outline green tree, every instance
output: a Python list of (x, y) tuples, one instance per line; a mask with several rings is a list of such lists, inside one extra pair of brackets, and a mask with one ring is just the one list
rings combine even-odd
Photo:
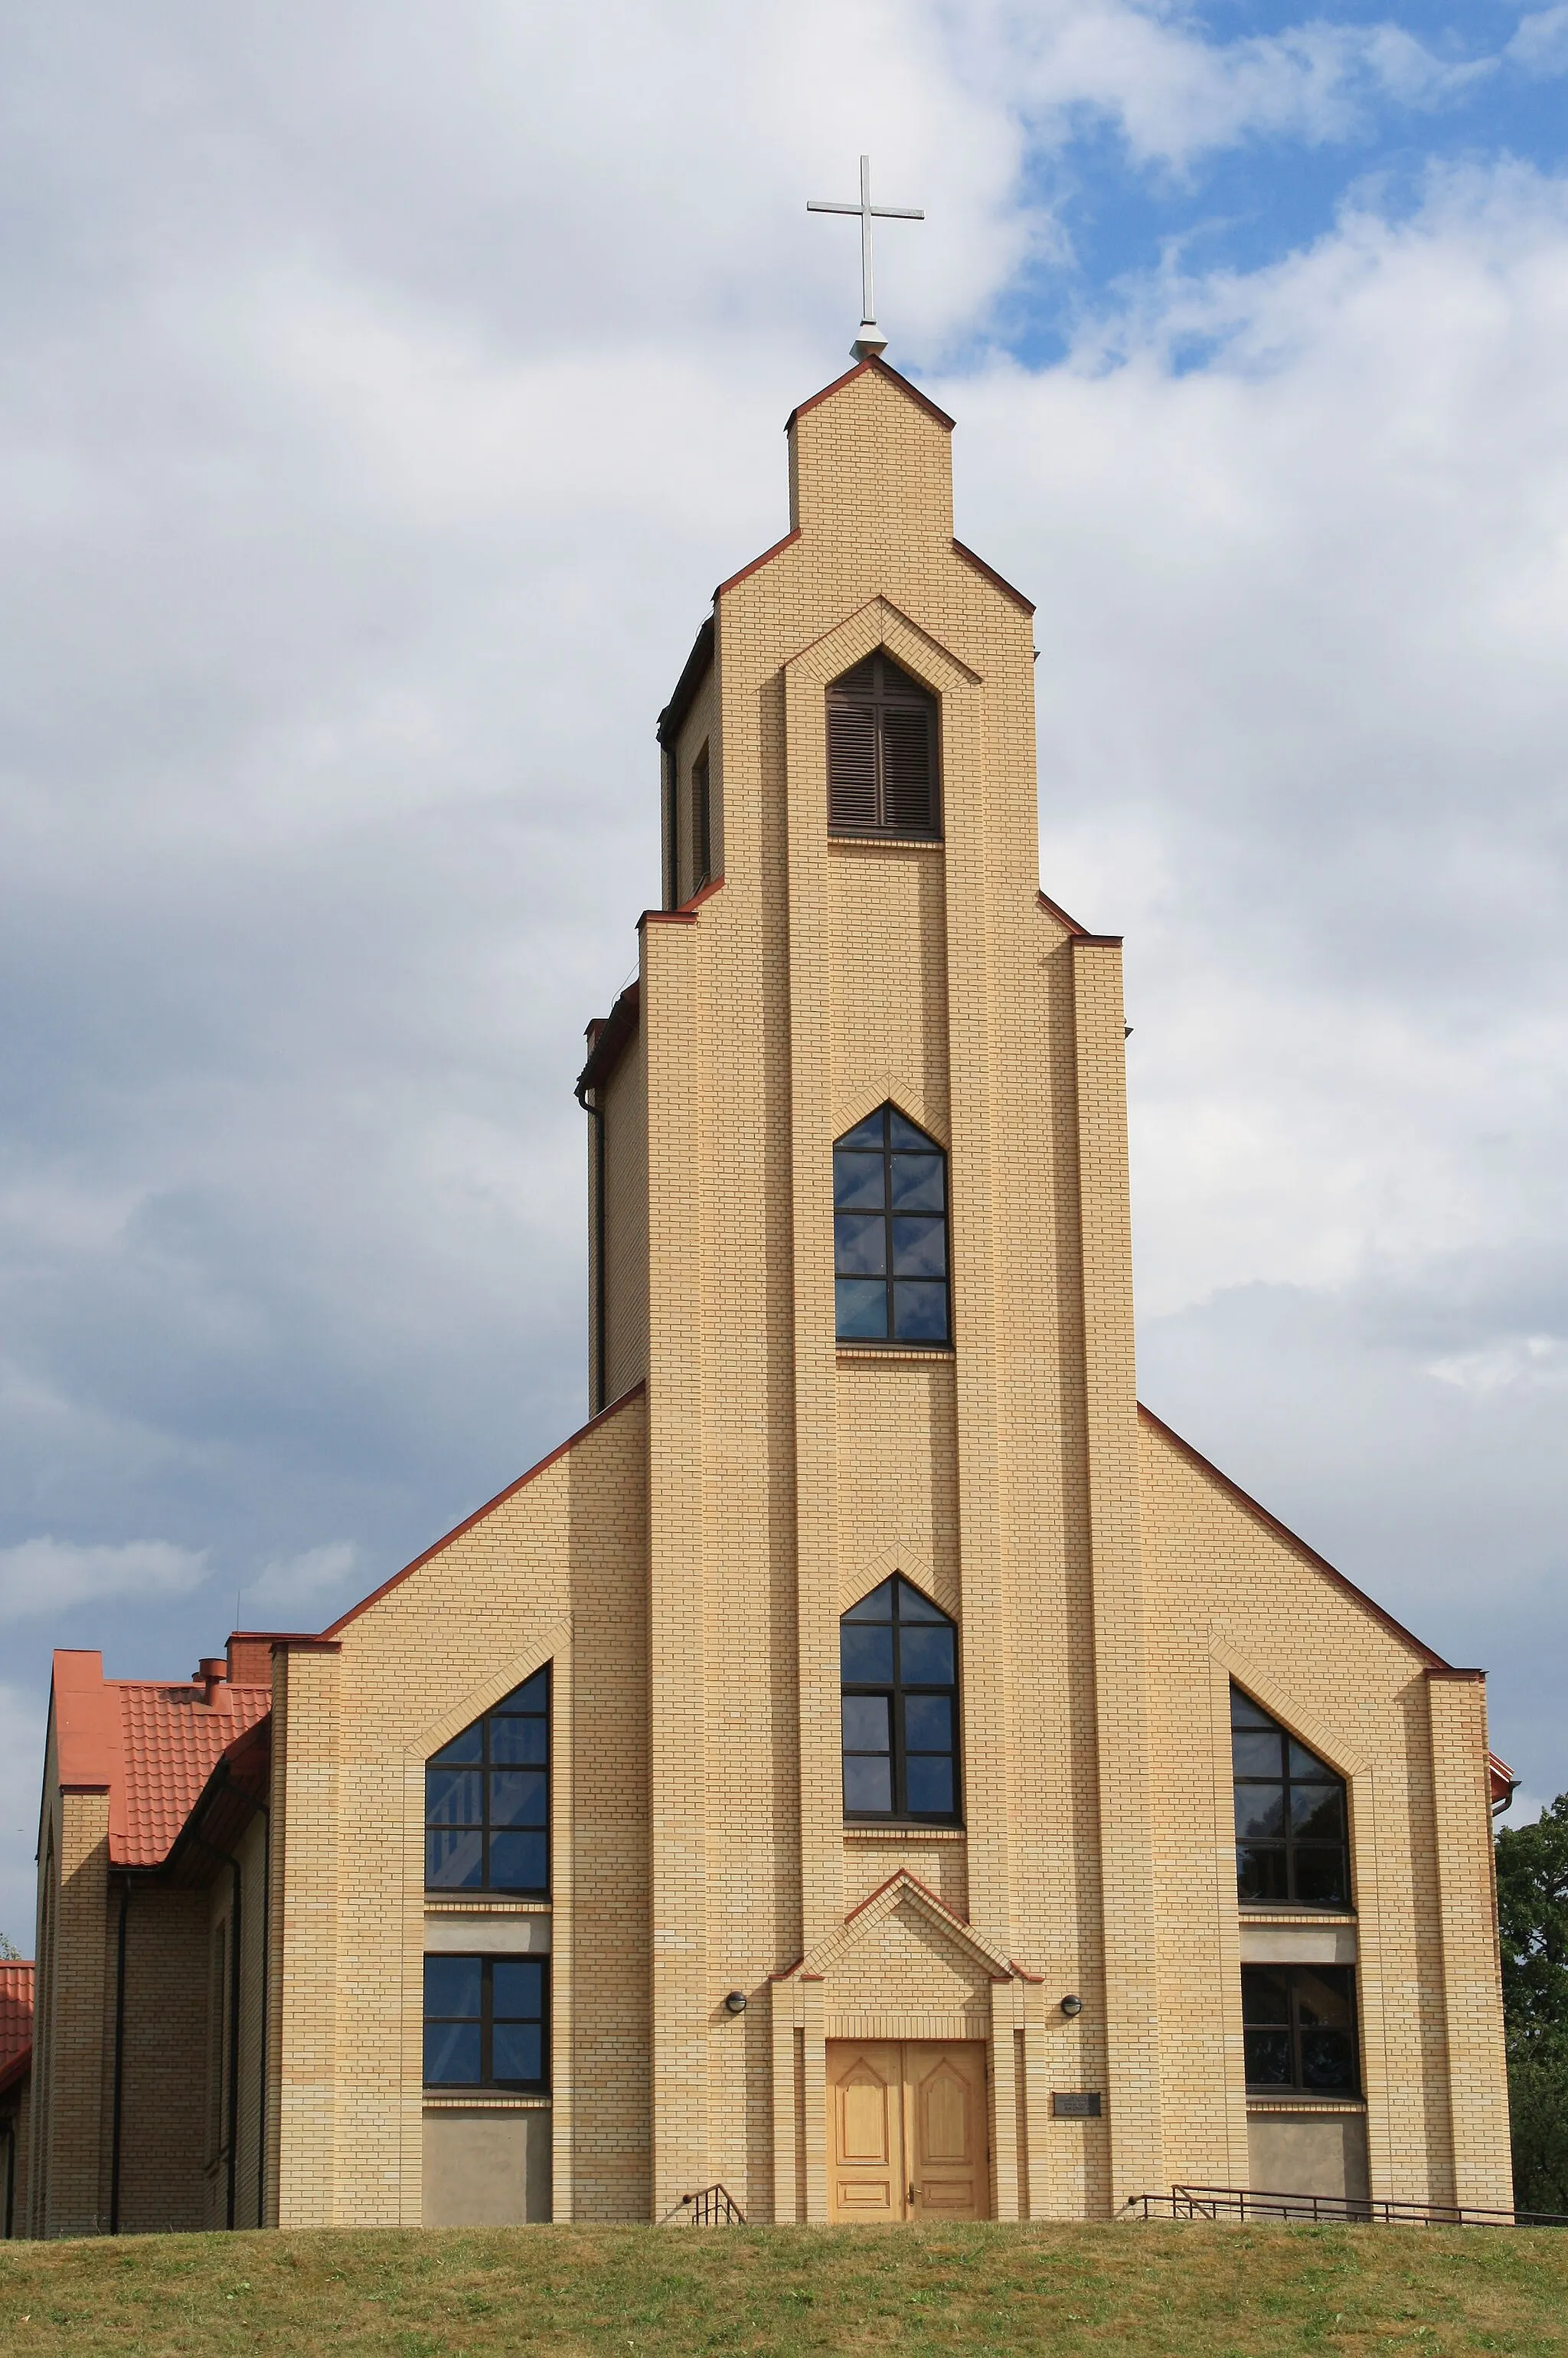
[(1554, 1800), (1535, 1825), (1499, 1831), (1497, 1843), (1498, 1883), (1516, 2201), (1523, 2209), (1568, 2212), (1568, 1793)]

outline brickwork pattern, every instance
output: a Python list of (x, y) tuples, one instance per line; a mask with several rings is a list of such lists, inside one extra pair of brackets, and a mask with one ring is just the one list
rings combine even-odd
[[(119, 2205), (119, 2231), (128, 2234), (199, 2230), (225, 2223), (221, 2187), (215, 2200), (216, 2158), (207, 2151), (210, 1898), (206, 1890), (140, 1889), (129, 1894), (125, 1910), (125, 1963)], [(112, 2105), (104, 2104), (103, 2218), (108, 2223)], [(112, 2091), (114, 2006), (106, 2009), (105, 2088)], [(117, 1900), (109, 1924), (111, 1965), (117, 1947)]]

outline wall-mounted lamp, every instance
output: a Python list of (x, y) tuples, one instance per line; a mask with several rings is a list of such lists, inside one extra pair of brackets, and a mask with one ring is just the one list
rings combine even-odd
[(746, 2010), (748, 2001), (746, 1994), (740, 1990), (731, 1990), (726, 1996), (723, 2002), (727, 2011), (733, 2016), (739, 2016)]
[(1068, 1995), (1060, 2000), (1060, 2010), (1063, 2016), (1070, 2019), (1082, 2012), (1082, 1999), (1075, 1995)]

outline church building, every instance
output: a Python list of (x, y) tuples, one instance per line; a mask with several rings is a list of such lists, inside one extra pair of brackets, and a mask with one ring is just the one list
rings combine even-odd
[(789, 531), (719, 587), (661, 719), (662, 903), (641, 917), (638, 978), (589, 1031), (578, 1093), (588, 1116), (591, 1417), (581, 1430), (323, 1633), (237, 1632), (187, 1681), (119, 1681), (92, 1651), (57, 1655), (45, 1759), (25, 2233), (521, 2222), (1097, 2220), (1175, 2183), (1503, 2207), (1511, 2196), (1489, 1815), (1508, 1772), (1489, 1757), (1483, 1673), (1444, 1662), (1136, 1401), (1120, 952), (1039, 890), (1032, 606), (953, 534), (949, 417), (873, 352), (788, 419)]

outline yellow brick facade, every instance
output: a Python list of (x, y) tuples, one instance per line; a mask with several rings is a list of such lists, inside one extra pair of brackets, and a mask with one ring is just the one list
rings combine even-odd
[[(826, 2219), (825, 2081), (831, 2041), (965, 2039), (984, 2048), (992, 2215), (1087, 2219), (1176, 2181), (1239, 2187), (1292, 2109), (1249, 2105), (1242, 2072), (1241, 1966), (1298, 1937), (1299, 1914), (1242, 1920), (1232, 1850), (1228, 1692), (1234, 1678), (1348, 1780), (1356, 1905), (1326, 1929), (1357, 1967), (1365, 2097), (1353, 2107), (1373, 2194), (1484, 2205), (1510, 2200), (1482, 1687), (1397, 1628), (1136, 1405), (1119, 944), (1085, 932), (1038, 894), (1032, 610), (953, 538), (948, 420), (874, 362), (800, 410), (789, 427), (790, 536), (719, 591), (693, 677), (664, 735), (666, 903), (643, 918), (635, 990), (589, 1036), (592, 1424), (324, 1638), (275, 1645), (270, 1805), (243, 1859), (238, 2223), (417, 2224), (448, 2156), (527, 2155), (520, 2217), (678, 2220), (692, 2191), (720, 2182), (755, 2221)], [(900, 1571), (958, 1624), (964, 1804), (962, 1828), (845, 1826), (840, 1771), (839, 1615)], [(890, 1099), (948, 1154), (954, 1346), (901, 1352), (835, 1342), (832, 1141)], [(103, 2224), (103, 1999), (112, 1918), (103, 1833), (82, 1796), (56, 1801), (50, 2022), (35, 2076), (35, 2232)], [(423, 1771), (428, 1756), (545, 1663), (551, 1665), (554, 1879), (547, 1905), (426, 1893)], [(434, 2098), (422, 2083), (423, 1956), (459, 1938), (548, 1948), (552, 2016), (548, 2098)], [(879, 647), (929, 689), (940, 706), (943, 827), (937, 844), (829, 838), (825, 690)], [(707, 747), (713, 881), (695, 897), (691, 773)], [(230, 1901), (222, 1877), (190, 1919), (204, 1947)], [(1054, 2095), (1089, 2091), (1098, 2116), (1057, 2115)]]

